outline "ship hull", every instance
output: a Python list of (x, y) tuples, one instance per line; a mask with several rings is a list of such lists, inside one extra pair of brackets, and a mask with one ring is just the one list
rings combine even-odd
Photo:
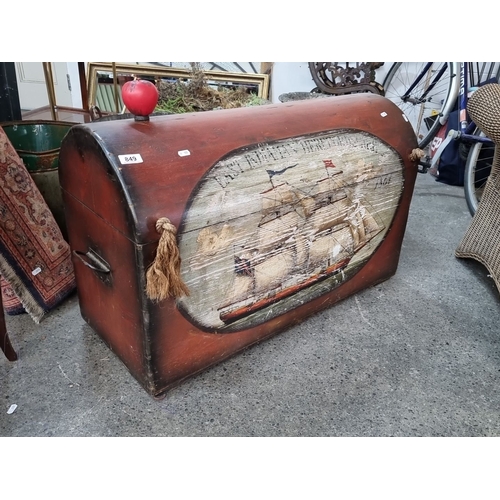
[(249, 305), (225, 312), (221, 310), (220, 314), (220, 319), (226, 324), (234, 322), (291, 296), (298, 292), (318, 283), (340, 272), (348, 266), (350, 259), (345, 259), (298, 284), (276, 292), (269, 296), (261, 299)]

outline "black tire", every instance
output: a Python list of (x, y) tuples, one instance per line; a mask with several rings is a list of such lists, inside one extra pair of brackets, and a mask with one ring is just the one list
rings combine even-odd
[(476, 213), (486, 182), (491, 172), (491, 166), (493, 161), (494, 149), (494, 144), (484, 144), (477, 142), (471, 146), (466, 163), (464, 177), (464, 189), (467, 205), (472, 216)]
[[(455, 76), (455, 63), (433, 63), (429, 70), (405, 99), (402, 98), (422, 71), (427, 63), (414, 63), (396, 62), (391, 67), (383, 83), (384, 95), (398, 106), (413, 126), (417, 139), (419, 147), (423, 149), (428, 145), (437, 133), (441, 125), (438, 119), (442, 114), (445, 107), (449, 105), (448, 101), (451, 97), (452, 91), (452, 83)], [(441, 69), (443, 69), (442, 75), (435, 83), (434, 87), (425, 98), (421, 99), (424, 93)]]

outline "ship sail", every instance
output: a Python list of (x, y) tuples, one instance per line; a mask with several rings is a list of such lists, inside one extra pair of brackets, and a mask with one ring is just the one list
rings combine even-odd
[[(342, 171), (327, 168), (327, 176), (316, 183), (314, 192), (306, 195), (286, 182), (275, 185), (270, 174), (271, 189), (261, 192), (262, 205), (261, 220), (254, 234), (246, 239), (247, 245), (235, 246), (233, 288), (226, 299), (218, 308), (220, 319), (226, 323), (236, 320), (296, 293), (345, 269), (356, 252), (383, 229), (362, 203), (354, 187), (350, 193), (342, 181)], [(272, 175), (280, 175), (288, 169), (284, 169)]]

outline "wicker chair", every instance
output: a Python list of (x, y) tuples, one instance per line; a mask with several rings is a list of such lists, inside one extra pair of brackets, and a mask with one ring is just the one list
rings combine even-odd
[(485, 266), (493, 278), (498, 289), (500, 292), (500, 84), (487, 84), (477, 90), (470, 98), (468, 104), (468, 111), (471, 117), (481, 130), (495, 142), (495, 152), (491, 172), (486, 184), (479, 206), (460, 244), (455, 252), (456, 257), (475, 259)]

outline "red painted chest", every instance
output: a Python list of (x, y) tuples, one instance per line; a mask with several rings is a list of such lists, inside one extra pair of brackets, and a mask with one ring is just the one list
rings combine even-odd
[[(222, 111), (151, 117), (149, 121), (119, 120), (74, 126), (63, 142), (60, 155), (60, 177), (82, 316), (110, 347), (149, 393), (157, 396), (192, 375), (358, 291), (391, 277), (396, 271), (417, 169), (416, 161), (409, 158), (417, 145), (412, 128), (392, 102), (371, 93)], [(176, 231), (167, 261), (178, 251), (180, 258), (179, 276), (190, 294), (153, 301), (146, 293), (146, 273), (158, 252), (160, 236), (155, 225), (165, 217)]]

